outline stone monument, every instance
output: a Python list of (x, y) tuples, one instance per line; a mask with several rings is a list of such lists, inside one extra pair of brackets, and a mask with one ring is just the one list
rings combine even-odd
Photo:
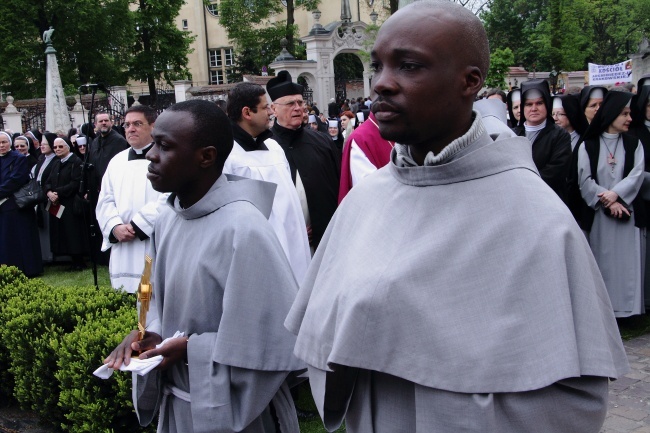
[(45, 31), (43, 35), (43, 40), (46, 45), (45, 53), (47, 66), (46, 77), (46, 130), (53, 132), (60, 131), (67, 132), (71, 125), (70, 117), (69, 115), (59, 71), (55, 50), (52, 45), (52, 35), (55, 30), (51, 26), (50, 29)]

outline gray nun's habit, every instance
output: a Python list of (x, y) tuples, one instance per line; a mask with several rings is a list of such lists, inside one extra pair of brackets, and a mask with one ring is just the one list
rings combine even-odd
[[(591, 225), (585, 224), (587, 213), (583, 217), (583, 224), (592, 250), (604, 279), (616, 317), (627, 317), (645, 312), (644, 297), (644, 283), (646, 240), (645, 204), (638, 198), (644, 178), (644, 149), (638, 139), (626, 133), (610, 134), (605, 131), (618, 116), (626, 105), (630, 103), (633, 94), (625, 92), (609, 92), (605, 96), (604, 100), (585, 135), (585, 141), (578, 149), (578, 180), (581, 196), (590, 211)], [(633, 210), (628, 221), (607, 216), (598, 194), (606, 191), (614, 191), (618, 196), (618, 201), (623, 202)]]
[(295, 295), (297, 284), (279, 242), (266, 218), (270, 214), (275, 184), (247, 179), (229, 182), (223, 174), (203, 198), (187, 209), (182, 209), (174, 193), (168, 199), (169, 207), (162, 211), (156, 223), (153, 241), (154, 291), (148, 329), (166, 338), (181, 330), (188, 336), (187, 363), (179, 362), (163, 373), (155, 370), (143, 377), (134, 375), (134, 405), (141, 424), (149, 424), (160, 407), (158, 431), (176, 433), (223, 432), (276, 433), (273, 411), (277, 417), (281, 432), (298, 433), (299, 426), (287, 382), (290, 373), (305, 367), (292, 353), (296, 338), (282, 326)]
[(408, 147), (396, 143), (390, 163), (353, 188), (333, 217), (284, 325), (298, 335), (295, 354), (308, 364), (313, 395), (327, 429), (332, 432), (345, 418), (348, 433), (552, 432), (594, 433), (605, 420), (608, 378), (619, 378), (629, 368), (604, 284), (585, 238), (564, 204), (540, 177), (531, 159), (528, 141), (523, 136), (492, 141), (476, 113), (472, 128), (437, 155), (427, 154), (424, 166), (417, 166), (410, 157)]

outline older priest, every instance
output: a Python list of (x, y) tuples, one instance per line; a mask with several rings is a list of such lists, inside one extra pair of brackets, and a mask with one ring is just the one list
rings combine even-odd
[[(307, 362), (314, 399), (328, 431), (334, 431), (344, 420), (349, 433), (485, 433), (556, 432), (597, 433), (607, 411), (608, 379), (619, 377), (627, 371), (627, 363), (605, 288), (585, 238), (559, 197), (541, 179), (533, 163), (527, 139), (520, 137), (492, 140), (472, 106), (477, 92), (482, 88), (489, 64), (488, 42), (482, 24), (473, 14), (455, 3), (419, 1), (397, 11), (381, 27), (371, 54), (375, 73), (373, 84), (377, 96), (372, 106), (383, 138), (397, 141), (389, 163), (352, 189), (333, 217), (285, 324), (298, 335), (295, 354)], [(433, 99), (445, 101), (444, 106), (429, 103)]]

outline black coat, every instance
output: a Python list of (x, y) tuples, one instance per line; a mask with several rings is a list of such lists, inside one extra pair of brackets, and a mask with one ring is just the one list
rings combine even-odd
[(296, 172), (298, 172), (305, 189), (311, 222), (312, 234), (311, 244), (315, 249), (318, 245), (327, 226), (337, 207), (338, 192), (340, 175), (341, 151), (337, 149), (332, 140), (320, 133), (304, 127), (294, 130), (288, 129), (281, 126), (276, 122), (272, 129), (273, 137), (283, 149), (289, 163), (293, 182), (296, 183)]
[[(540, 131), (532, 145), (532, 152), (533, 160), (543, 180), (564, 200), (566, 196), (566, 180), (572, 153), (571, 148), (571, 139), (570, 134), (560, 127), (553, 123), (547, 121), (546, 127)], [(525, 130), (524, 126), (519, 126), (512, 129), (520, 136), (525, 136)]]
[(98, 193), (101, 187), (101, 181), (104, 174), (111, 159), (120, 152), (128, 148), (128, 143), (124, 137), (112, 129), (105, 137), (98, 135), (92, 142), (87, 150), (88, 154), (88, 162), (92, 164), (93, 168), (89, 176), (89, 189), (91, 193), (91, 201), (96, 204)]
[(15, 151), (11, 151), (0, 158), (0, 200), (6, 199), (0, 206), (0, 264), (4, 264), (17, 267), (29, 277), (39, 275), (43, 272), (40, 244), (38, 236), (35, 213), (33, 208), (19, 209), (16, 204), (13, 194), (29, 181), (29, 170), (27, 158)]
[[(643, 145), (645, 161), (645, 166), (644, 170), (647, 172), (650, 172), (650, 130), (644, 125), (646, 124), (642, 124), (629, 129), (629, 134), (639, 139), (642, 145)], [(645, 207), (646, 223), (646, 227), (650, 227), (650, 201), (644, 201)]]
[(52, 167), (50, 174), (45, 184), (46, 192), (52, 191), (58, 194), (60, 204), (65, 207), (60, 219), (50, 214), (50, 232), (51, 250), (56, 255), (64, 255), (83, 254), (88, 253), (86, 229), (83, 216), (76, 215), (73, 211), (74, 207), (75, 196), (78, 192), (81, 179), (81, 169), (82, 161), (73, 153), (68, 160), (63, 163), (58, 159), (51, 163)]

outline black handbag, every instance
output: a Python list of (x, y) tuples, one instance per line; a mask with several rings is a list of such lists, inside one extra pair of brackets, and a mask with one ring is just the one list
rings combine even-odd
[(41, 186), (37, 180), (31, 177), (28, 182), (17, 191), (14, 194), (15, 201), (18, 207), (22, 209), (35, 206), (36, 204), (45, 202), (46, 196)]

